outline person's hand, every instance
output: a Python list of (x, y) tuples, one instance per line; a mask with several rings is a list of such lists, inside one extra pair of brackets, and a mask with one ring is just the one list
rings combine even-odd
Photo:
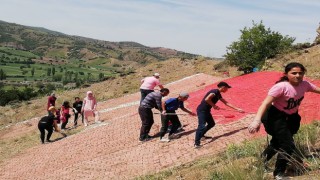
[(162, 115), (166, 115), (166, 111), (164, 109), (161, 113)]
[(251, 122), (251, 123), (248, 127), (248, 129), (249, 133), (253, 133), (258, 132), (260, 128), (261, 122), (260, 120), (255, 119), (255, 120)]
[(213, 106), (214, 109), (219, 110), (220, 108), (221, 107), (214, 105), (216, 106)]

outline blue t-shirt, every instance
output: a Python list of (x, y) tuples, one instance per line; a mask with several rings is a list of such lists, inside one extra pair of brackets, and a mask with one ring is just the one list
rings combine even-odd
[(213, 89), (209, 91), (208, 91), (197, 108), (197, 111), (207, 111), (211, 112), (210, 111), (212, 107), (212, 106), (208, 104), (205, 100), (206, 97), (211, 93), (215, 94), (214, 95), (214, 96), (211, 100), (213, 104), (216, 104), (218, 100), (220, 100), (222, 97), (220, 91), (217, 89)]
[(166, 111), (174, 111), (178, 109), (179, 108), (184, 108), (184, 104), (183, 101), (179, 101), (178, 98), (171, 98), (165, 101), (165, 105)]

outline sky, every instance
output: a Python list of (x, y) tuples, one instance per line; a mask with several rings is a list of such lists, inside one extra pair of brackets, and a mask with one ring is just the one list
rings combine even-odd
[(226, 52), (228, 47), (231, 43), (239, 40), (241, 34), (240, 30), (252, 27), (252, 21), (259, 23), (261, 20), (265, 27), (285, 35), (296, 38), (295, 43), (313, 42), (317, 35), (316, 30), (319, 26), (320, 18), (320, 1), (316, 0), (0, 0), (0, 20), (13, 23), (30, 26), (41, 27), (71, 35), (75, 35), (97, 39), (116, 42), (123, 41), (133, 41), (151, 47), (163, 47), (200, 55), (219, 58), (223, 56)]

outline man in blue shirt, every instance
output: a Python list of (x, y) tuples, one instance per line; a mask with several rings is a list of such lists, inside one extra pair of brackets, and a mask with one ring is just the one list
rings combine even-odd
[[(161, 116), (161, 120), (162, 126), (160, 132), (160, 141), (163, 142), (169, 142), (171, 137), (177, 130), (181, 124), (177, 115), (175, 111), (179, 108), (184, 111), (190, 114), (190, 115), (194, 115), (196, 114), (192, 112), (184, 107), (184, 101), (188, 100), (189, 94), (185, 92), (181, 92), (177, 98), (171, 98), (162, 103), (162, 108), (163, 110)], [(164, 138), (165, 135), (168, 129), (168, 122), (171, 121), (172, 125), (172, 127), (169, 133), (169, 134), (168, 138)]]
[(211, 114), (211, 109), (212, 107), (217, 110), (221, 109), (216, 105), (215, 105), (219, 100), (225, 104), (225, 105), (230, 107), (240, 112), (244, 112), (243, 110), (232, 105), (222, 98), (221, 93), (222, 92), (223, 93), (227, 92), (228, 89), (232, 87), (225, 82), (221, 82), (217, 84), (218, 88), (219, 89), (213, 89), (208, 92), (206, 94), (197, 108), (198, 123), (198, 127), (196, 131), (194, 148), (198, 148), (202, 146), (200, 146), (200, 141), (202, 137), (206, 137), (205, 133), (213, 127), (214, 127), (215, 123), (213, 118)]

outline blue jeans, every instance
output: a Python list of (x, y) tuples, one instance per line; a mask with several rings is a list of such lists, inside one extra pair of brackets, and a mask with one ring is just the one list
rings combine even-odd
[(198, 121), (198, 127), (196, 131), (195, 140), (195, 145), (200, 145), (200, 141), (201, 139), (205, 134), (205, 133), (213, 127), (215, 126), (215, 123), (213, 118), (210, 112), (211, 111), (197, 111)]

